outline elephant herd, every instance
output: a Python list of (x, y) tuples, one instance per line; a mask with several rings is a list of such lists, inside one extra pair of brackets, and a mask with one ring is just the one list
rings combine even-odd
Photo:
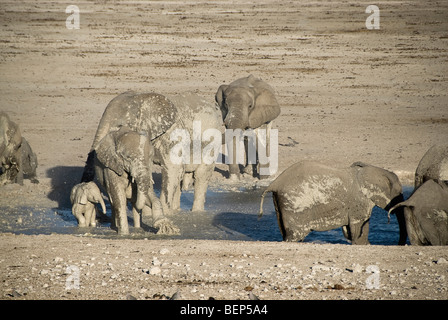
[[(267, 83), (251, 75), (219, 87), (215, 96), (216, 103), (211, 103), (191, 92), (169, 96), (153, 93), (124, 92), (109, 102), (99, 123), (80, 183), (74, 186), (70, 195), (73, 215), (77, 218), (79, 227), (96, 226), (97, 203), (101, 205), (102, 213), (106, 214), (106, 207), (98, 183), (108, 195), (112, 211), (112, 227), (120, 234), (128, 234), (127, 203), (132, 205), (134, 227), (140, 227), (141, 215), (150, 216), (158, 234), (179, 234), (179, 229), (168, 217), (179, 209), (182, 189), (194, 184), (193, 211), (203, 211), (209, 181), (215, 168), (215, 161), (203, 161), (205, 155), (195, 153), (194, 147), (209, 151), (209, 156), (216, 160), (219, 148), (209, 148), (213, 141), (220, 141), (226, 130), (250, 130), (264, 127), (270, 132), (272, 122), (281, 112), (273, 89)], [(263, 201), (266, 194), (271, 191), (280, 231), (285, 241), (302, 241), (312, 231), (324, 231), (342, 227), (344, 236), (354, 244), (368, 244), (369, 222), (372, 209), (376, 205), (397, 216), (400, 231), (399, 244), (405, 244), (408, 237), (411, 245), (448, 245), (448, 144), (432, 146), (422, 158), (416, 170), (414, 193), (404, 201), (401, 182), (393, 172), (357, 161), (347, 168), (336, 168), (312, 161), (301, 161), (284, 170), (264, 191), (261, 197), (259, 217), (263, 212)], [(0, 185), (9, 182), (22, 182), (24, 174), (34, 179), (37, 159), (18, 128), (4, 113), (0, 113)], [(229, 155), (229, 179), (239, 180), (241, 172), (236, 157), (237, 137), (225, 141)], [(154, 165), (160, 165), (162, 174), (162, 186), (159, 198), (155, 193), (152, 178)], [(245, 161), (245, 172), (264, 179), (258, 157), (256, 163)], [(184, 137), (210, 136), (209, 132), (216, 133), (209, 139), (182, 141)], [(173, 157), (182, 154), (184, 162), (173, 161)], [(247, 140), (244, 152), (248, 155)]]

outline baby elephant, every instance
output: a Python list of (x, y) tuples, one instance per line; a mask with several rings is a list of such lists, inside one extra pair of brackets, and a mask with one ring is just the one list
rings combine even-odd
[(71, 191), (70, 198), (72, 205), (72, 214), (77, 218), (79, 227), (96, 226), (96, 215), (97, 209), (96, 204), (101, 204), (103, 214), (106, 214), (106, 209), (105, 204), (100, 191), (97, 185), (93, 182), (88, 182), (86, 183), (81, 183), (74, 186)]
[[(368, 244), (369, 221), (372, 208), (376, 205), (383, 208), (387, 208), (403, 200), (401, 183), (395, 174), (380, 168), (357, 162), (348, 168), (337, 169), (315, 162), (305, 161), (294, 164), (283, 172), (264, 192), (261, 199), (260, 217), (262, 213), (263, 199), (267, 192), (272, 192), (278, 222), (284, 241), (302, 241), (312, 231), (326, 231), (343, 226), (344, 236), (354, 244)], [(406, 238), (403, 213), (397, 212), (397, 216), (400, 226), (400, 244), (405, 242)]]
[(389, 212), (391, 212), (399, 208), (404, 208), (404, 213), (406, 222), (406, 226), (411, 245), (448, 245), (448, 187), (445, 183), (432, 180), (427, 180), (413, 193), (409, 199), (394, 206)]

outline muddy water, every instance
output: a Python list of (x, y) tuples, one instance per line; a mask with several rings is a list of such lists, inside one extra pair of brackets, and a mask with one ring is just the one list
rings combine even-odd
[[(181, 235), (169, 237), (155, 235), (148, 218), (143, 217), (142, 229), (130, 228), (131, 235), (126, 237), (139, 239), (143, 238), (154, 239), (168, 238), (187, 239), (234, 240), (261, 241), (282, 241), (281, 235), (278, 227), (272, 200), (271, 194), (267, 195), (264, 202), (264, 214), (262, 218), (258, 219), (260, 197), (264, 188), (241, 188), (233, 190), (213, 189), (208, 190), (205, 212), (189, 212), (193, 201), (193, 191), (183, 192), (181, 200), (181, 211), (171, 218), (181, 231)], [(0, 207), (0, 232), (10, 232), (18, 234), (73, 234), (84, 236), (117, 238), (116, 232), (110, 228), (110, 207), (107, 206), (107, 216), (101, 215), (97, 228), (79, 228), (70, 208), (40, 209), (26, 207), (12, 208)], [(374, 208), (371, 218), (369, 240), (371, 244), (382, 245), (395, 245), (398, 241), (399, 228), (395, 216), (391, 216), (391, 222), (387, 223), (387, 212), (378, 208)], [(306, 237), (305, 242), (324, 243), (337, 243), (346, 244), (350, 243), (343, 237), (341, 228), (325, 232), (313, 232)], [(412, 188), (404, 188), (406, 198), (411, 192)], [(133, 225), (132, 217), (129, 213), (129, 225)]]

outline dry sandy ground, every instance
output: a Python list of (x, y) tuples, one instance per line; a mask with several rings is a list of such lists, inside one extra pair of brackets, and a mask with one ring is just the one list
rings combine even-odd
[[(282, 112), (276, 123), (279, 133), (279, 172), (300, 159), (315, 159), (343, 167), (360, 160), (392, 170), (398, 174), (404, 184), (410, 184), (419, 159), (432, 144), (445, 141), (448, 135), (447, 89), (448, 35), (448, 3), (427, 1), (377, 1), (381, 17), (379, 30), (367, 30), (365, 24), (367, 2), (333, 1), (158, 1), (154, 2), (118, 1), (76, 2), (80, 9), (80, 30), (68, 30), (65, 25), (67, 3), (62, 1), (8, 1), (0, 0), (0, 107), (16, 122), (38, 156), (38, 184), (12, 185), (1, 188), (0, 207), (28, 206), (48, 209), (68, 202), (69, 189), (78, 181), (99, 120), (106, 105), (114, 96), (129, 89), (170, 94), (191, 89), (212, 100), (219, 85), (252, 73), (268, 82), (276, 89)], [(445, 248), (395, 247), (179, 240), (111, 240), (61, 235), (31, 236), (5, 234), (0, 236), (0, 298), (5, 299), (154, 299), (180, 291), (183, 297), (193, 299), (246, 299), (250, 291), (264, 299), (447, 299), (448, 253)], [(79, 267), (80, 289), (66, 290), (67, 266)], [(214, 183), (220, 183), (222, 176), (217, 172)]]

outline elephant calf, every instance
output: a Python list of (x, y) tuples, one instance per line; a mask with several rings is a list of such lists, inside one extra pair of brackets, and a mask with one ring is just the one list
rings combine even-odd
[(79, 227), (96, 226), (96, 217), (97, 209), (96, 204), (101, 204), (103, 214), (106, 214), (106, 209), (104, 201), (102, 197), (101, 192), (96, 184), (92, 181), (93, 182), (86, 182), (78, 184), (73, 187), (71, 191), (70, 198), (72, 205), (72, 214), (77, 218)]
[[(376, 205), (382, 208), (388, 208), (392, 205), (403, 200), (401, 183), (395, 174), (384, 169), (357, 162), (348, 168), (340, 169), (333, 168), (317, 162), (305, 161), (294, 164), (287, 169), (269, 185), (262, 195), (260, 209), (260, 217), (262, 213), (263, 199), (267, 192), (272, 192), (278, 222), (284, 241), (302, 241), (312, 231), (325, 231), (337, 228), (343, 227), (344, 236), (354, 244), (368, 244), (369, 221), (372, 208)], [(402, 212), (396, 212), (400, 227), (400, 244), (404, 244), (406, 237), (404, 223), (404, 218)]]
[(407, 231), (411, 245), (448, 245), (448, 187), (445, 183), (432, 180), (427, 180), (413, 193), (409, 199), (394, 206), (389, 212), (392, 212), (400, 208), (404, 208), (404, 213)]

